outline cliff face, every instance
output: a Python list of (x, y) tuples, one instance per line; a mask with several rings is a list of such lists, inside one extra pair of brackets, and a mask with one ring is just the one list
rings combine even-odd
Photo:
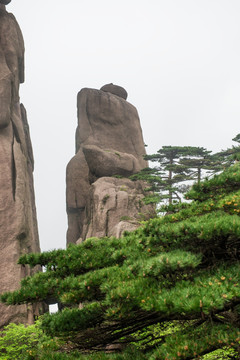
[[(124, 230), (132, 230), (139, 226), (140, 213), (153, 213), (153, 208), (142, 203), (143, 193), (143, 185), (139, 182), (133, 182), (126, 178), (147, 166), (147, 162), (143, 158), (145, 150), (140, 122), (136, 108), (126, 101), (127, 93), (123, 88), (109, 83), (100, 90), (84, 88), (78, 93), (78, 125), (76, 133), (76, 154), (69, 163), (67, 169), (67, 201), (68, 223), (67, 243), (75, 243), (92, 236), (120, 236)], [(123, 179), (116, 178), (115, 175), (123, 177)]]
[[(17, 264), (18, 259), (21, 254), (40, 251), (37, 226), (33, 181), (33, 156), (26, 111), (23, 105), (19, 103), (19, 84), (24, 81), (24, 44), (21, 31), (13, 15), (7, 12), (4, 5), (11, 1), (0, 0), (0, 7), (0, 271), (1, 275), (0, 282), (0, 292), (11, 291), (19, 287), (20, 279), (29, 274), (26, 269)], [(33, 309), (25, 306), (7, 306), (0, 304), (0, 328), (10, 322), (31, 322)]]

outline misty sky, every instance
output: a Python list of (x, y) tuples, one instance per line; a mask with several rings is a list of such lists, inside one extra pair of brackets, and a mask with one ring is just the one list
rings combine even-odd
[(214, 151), (233, 146), (232, 138), (239, 133), (240, 103), (240, 0), (70, 0), (66, 1), (60, 0), (39, 1), (29, 0), (13, 0), (6, 8), (15, 15), (23, 32), (26, 50), (25, 57), (25, 84), (21, 85), (20, 96), (27, 110), (35, 159), (35, 189), (41, 248), (47, 250), (54, 248), (65, 247), (67, 223), (65, 199), (65, 169), (75, 150), (75, 130), (77, 125), (76, 108), (76, 97), (79, 90), (84, 87), (99, 88), (105, 84), (112, 82), (122, 86), (129, 92), (128, 100), (138, 109), (148, 153), (156, 152), (162, 145), (177, 145), (202, 146)]

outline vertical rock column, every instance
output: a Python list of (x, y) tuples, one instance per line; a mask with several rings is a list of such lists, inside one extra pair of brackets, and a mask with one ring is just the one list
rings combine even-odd
[(127, 178), (146, 167), (147, 163), (143, 158), (145, 150), (140, 122), (136, 108), (127, 101), (127, 91), (118, 85), (107, 84), (99, 90), (84, 88), (78, 93), (78, 125), (76, 133), (76, 154), (69, 163), (67, 167), (67, 202), (68, 222), (67, 243), (73, 243), (80, 242), (88, 237), (121, 236), (124, 230), (132, 230), (139, 226), (142, 215), (151, 216), (154, 212), (153, 206), (145, 206), (143, 201), (145, 184), (138, 182), (133, 182)]
[[(0, 292), (12, 291), (19, 288), (21, 279), (25, 276), (30, 274), (29, 271), (17, 264), (18, 258), (24, 253), (40, 251), (37, 226), (33, 181), (33, 166), (34, 168), (32, 149), (25, 107), (19, 103), (19, 84), (24, 81), (24, 44), (22, 34), (14, 16), (6, 11), (4, 4), (8, 4), (10, 0), (0, 0), (0, 274)], [(29, 306), (6, 306), (0, 303), (0, 327), (12, 322), (31, 322), (33, 318), (33, 309)]]

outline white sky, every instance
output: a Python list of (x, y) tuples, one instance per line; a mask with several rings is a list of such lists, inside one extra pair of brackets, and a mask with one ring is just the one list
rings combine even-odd
[(240, 130), (238, 125), (240, 114), (240, 0), (50, 0), (46, 1), (20, 0), (13, 0), (6, 8), (15, 15), (23, 32), (25, 43), (26, 81), (21, 87), (21, 100), (27, 109), (35, 160), (35, 189), (41, 248), (47, 250), (54, 248), (65, 248), (67, 221), (65, 199), (65, 169), (75, 150), (75, 130), (77, 125), (76, 108), (76, 97), (79, 90), (84, 87), (98, 88), (110, 82), (123, 86), (128, 92), (128, 100), (138, 109), (148, 153), (156, 152), (162, 145), (177, 145), (202, 146), (210, 150), (217, 151), (232, 146), (232, 139)]

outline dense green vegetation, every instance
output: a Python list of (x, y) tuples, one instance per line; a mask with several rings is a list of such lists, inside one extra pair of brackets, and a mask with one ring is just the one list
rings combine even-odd
[[(128, 353), (109, 355), (109, 359), (139, 359), (160, 360), (193, 359), (218, 349), (232, 349), (228, 356), (226, 351), (224, 357), (240, 359), (240, 262), (240, 165), (237, 163), (221, 174), (194, 186), (187, 195), (193, 203), (175, 207), (170, 215), (145, 221), (139, 229), (131, 233), (127, 233), (120, 239), (113, 238), (89, 239), (79, 245), (72, 245), (66, 250), (56, 250), (39, 254), (23, 255), (18, 262), (24, 266), (33, 266), (40, 265), (46, 267), (46, 272), (23, 279), (20, 290), (2, 295), (1, 300), (7, 304), (19, 304), (43, 301), (47, 299), (61, 303), (65, 308), (56, 314), (45, 314), (41, 321), (41, 328), (47, 336), (56, 337), (65, 342), (62, 351), (68, 350), (82, 352), (105, 350), (111, 344), (120, 344), (121, 349), (130, 344)], [(54, 353), (52, 359), (68, 359), (67, 355)], [(108, 355), (102, 354), (91, 355), (91, 359), (105, 359)]]
[(37, 320), (36, 324), (28, 326), (27, 327), (22, 324), (15, 325), (17, 324), (12, 323), (5, 327), (1, 334), (0, 341), (0, 360), (29, 360), (38, 359), (40, 355), (48, 356), (50, 355), (60, 348), (60, 344), (59, 340), (54, 340), (45, 334), (43, 332), (40, 327), (40, 322)]
[(125, 351), (124, 354), (115, 354), (111, 353), (110, 355), (102, 353), (97, 353), (81, 354), (77, 351), (72, 351), (68, 348), (66, 353), (59, 350), (62, 348), (66, 348), (66, 344), (63, 343), (56, 338), (52, 338), (43, 333), (40, 327), (40, 321), (37, 321), (35, 325), (31, 325), (26, 327), (22, 324), (17, 325), (12, 323), (5, 327), (0, 338), (0, 359), (3, 360), (127, 360), (131, 359), (142, 360), (146, 360), (146, 357), (139, 351), (135, 348), (130, 348)]

